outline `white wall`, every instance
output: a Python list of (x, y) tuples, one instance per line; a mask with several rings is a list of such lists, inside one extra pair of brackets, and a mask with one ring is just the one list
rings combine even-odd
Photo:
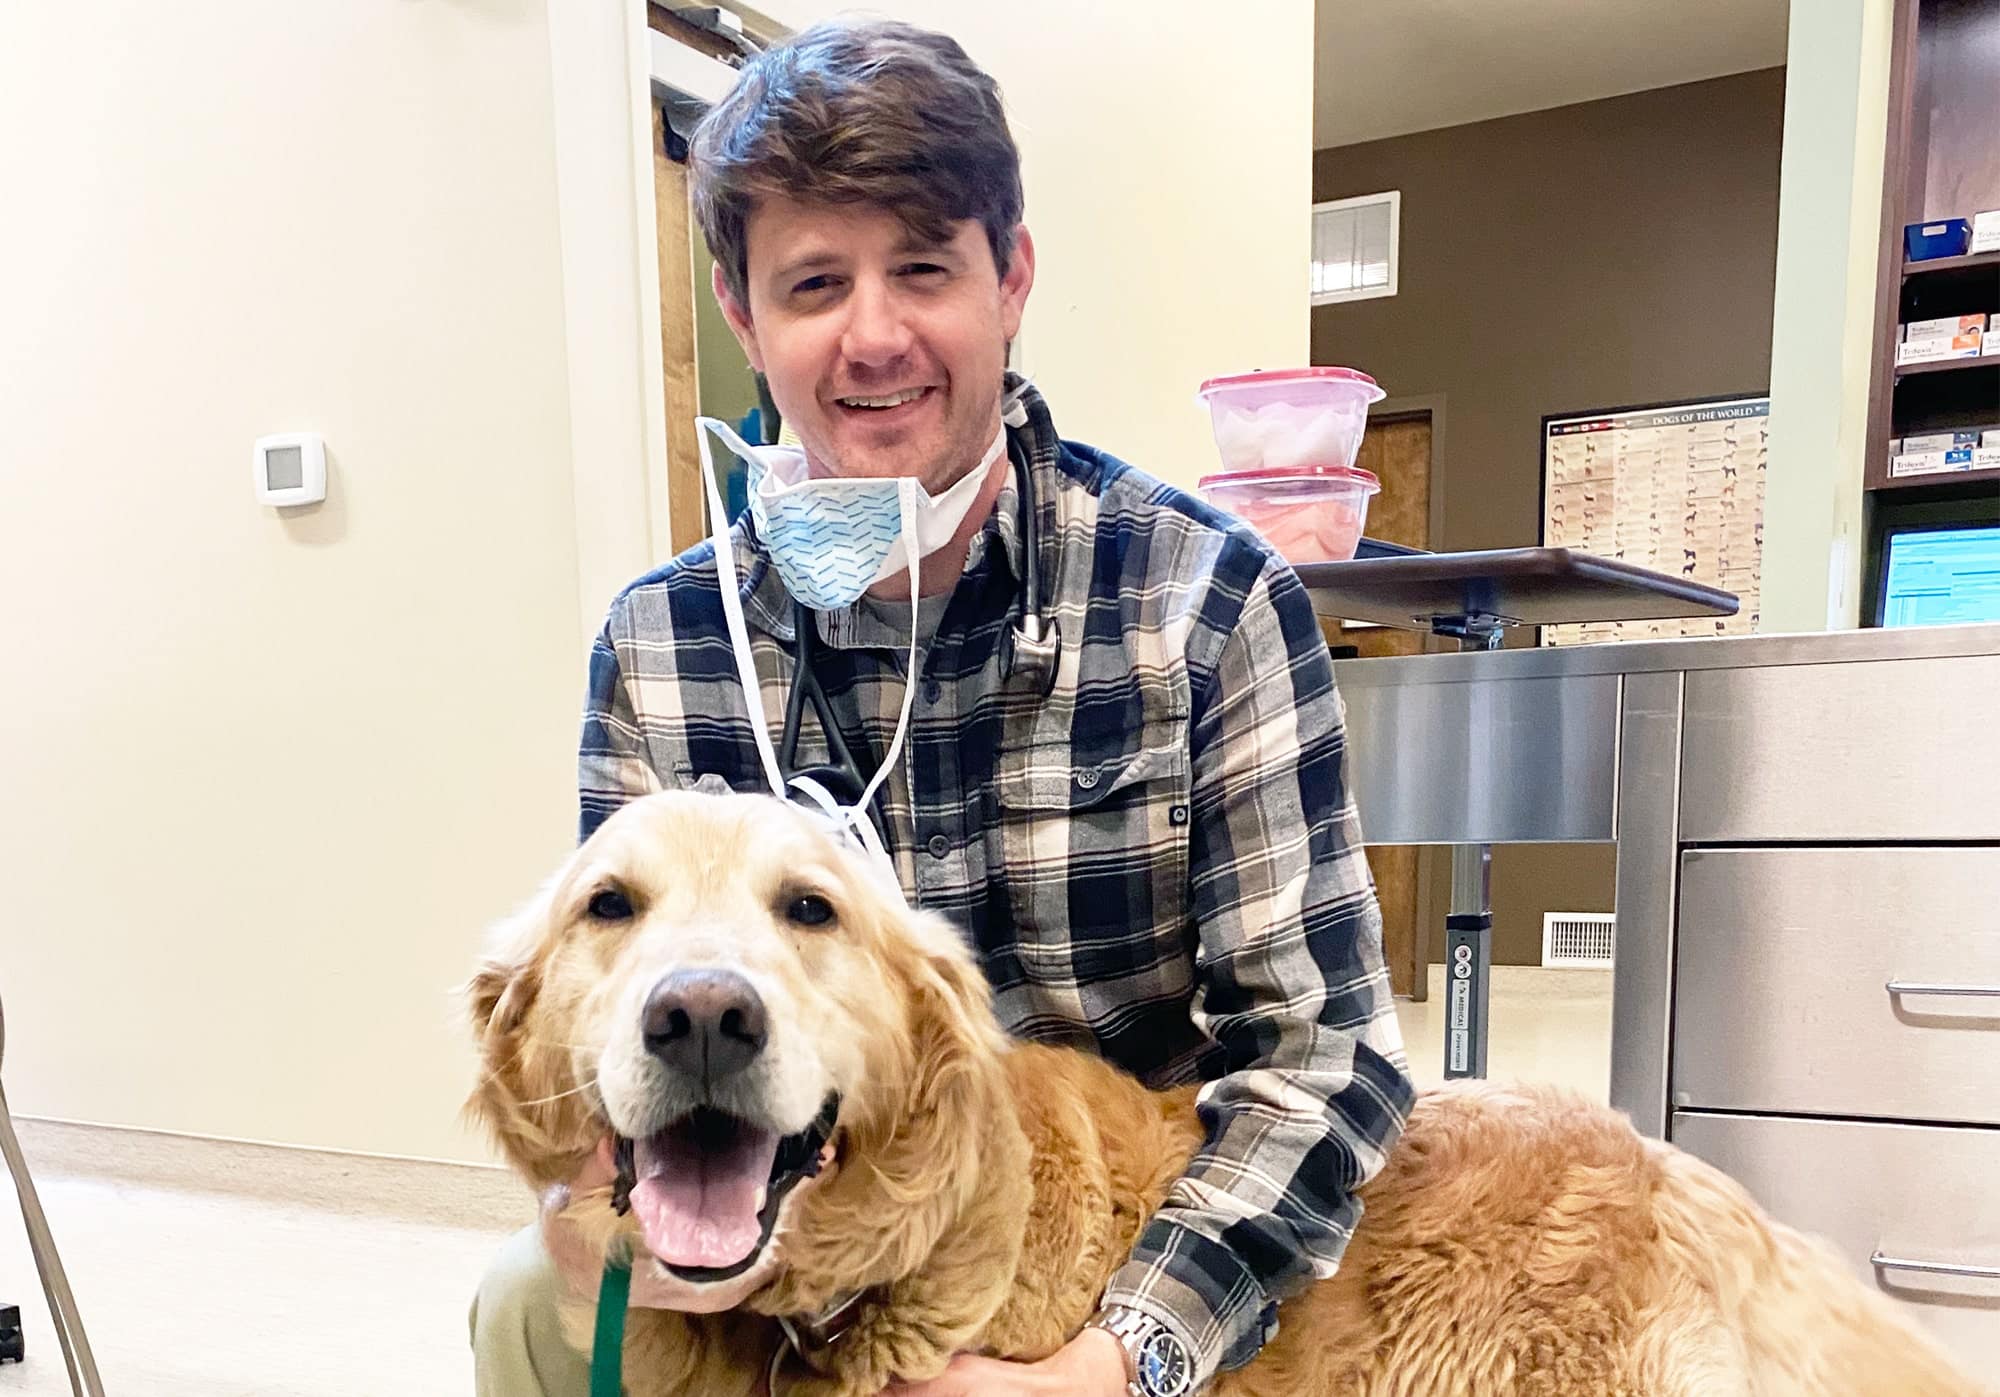
[[(630, 120), (644, 71), (635, 0), (496, 0), (63, 4), (0, 4), (0, 685), (1, 992), (7, 1001), (7, 1090), (22, 1113), (396, 1153), (482, 1157), (454, 1117), (471, 1071), (449, 1000), (486, 922), (531, 888), (569, 846), (584, 639), (611, 588), (653, 561), (665, 529), (649, 475), (661, 457), (649, 153)], [(1252, 0), (1216, 21), (1039, 0), (999, 9), (955, 1), (908, 7), (909, 17), (954, 31), (1003, 82), (1021, 143), (1041, 269), (1023, 346), (1064, 430), (1186, 484), (1214, 460), (1192, 392), (1205, 375), (1306, 360), (1312, 20), (1308, 0)], [(251, 500), (248, 446), (259, 433), (323, 431), (333, 456), (332, 499), (314, 513), (282, 518)]]
[[(572, 761), (582, 670), (547, 30), (534, 0), (443, 5), (371, 0), (42, 3), (0, 7), (0, 608), (0, 849), (0, 992), (6, 997), (8, 1094), (20, 1112), (422, 1155), (471, 1153), (454, 1117), (471, 1072), (446, 990), (465, 974), (481, 929), (561, 857), (573, 830)], [(249, 445), (259, 433), (320, 430), (333, 454), (331, 497), (318, 511), (284, 518), (252, 501)]]
[[(1024, 325), (1021, 349), (1064, 435), (1091, 442), (1165, 479), (1187, 486), (1217, 464), (1207, 421), (1192, 397), (1202, 380), (1215, 374), (1308, 363), (1313, 17), (1311, 0), (1245, 0), (1222, 9), (1185, 0), (1147, 6), (1038, 0), (1001, 5), (982, 0), (879, 0), (868, 9), (948, 31), (1001, 83), (1024, 162), (1026, 221), (1038, 244), (1038, 278)], [(795, 27), (848, 8), (821, 0), (770, 0), (758, 8)]]
[(1771, 371), (1772, 410), (1762, 563), (1760, 629), (1769, 632), (1817, 631), (1858, 626), (1865, 540), (1864, 481), (1869, 382), (1873, 356), (1892, 11), (1892, 0), (1818, 0), (1790, 8)]
[(547, 13), (554, 116), (554, 163), (560, 231), (570, 410), (570, 456), (575, 492), (579, 633), (587, 642), (601, 628), (609, 601), (627, 582), (670, 552), (655, 217), (652, 185), (651, 116), (644, 0), (563, 0)]

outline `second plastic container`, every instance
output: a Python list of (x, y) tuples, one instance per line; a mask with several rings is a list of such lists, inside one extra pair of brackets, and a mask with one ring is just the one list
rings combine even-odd
[(1203, 478), (1196, 488), (1204, 498), (1250, 522), (1290, 563), (1340, 561), (1353, 557), (1364, 527), (1369, 498), (1381, 488), (1376, 476), (1353, 467), (1367, 422), (1367, 408), (1386, 395), (1370, 376), (1354, 369), (1327, 366), (1234, 375), (1205, 381), (1197, 395), (1207, 405), (1223, 471)]

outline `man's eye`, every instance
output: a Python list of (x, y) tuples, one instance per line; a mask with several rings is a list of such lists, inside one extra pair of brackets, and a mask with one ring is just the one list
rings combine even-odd
[(833, 279), (827, 275), (817, 275), (803, 279), (794, 285), (794, 294), (813, 294), (829, 288), (833, 283)]
[(919, 262), (906, 265), (903, 269), (903, 274), (907, 276), (933, 276), (945, 274), (946, 269), (940, 265), (932, 263)]

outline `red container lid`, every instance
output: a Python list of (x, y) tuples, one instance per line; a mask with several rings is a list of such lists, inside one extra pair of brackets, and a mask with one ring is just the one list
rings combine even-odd
[(1231, 485), (1288, 479), (1320, 479), (1351, 482), (1363, 485), (1370, 494), (1380, 492), (1380, 480), (1374, 473), (1355, 467), (1335, 465), (1304, 465), (1279, 467), (1263, 467), (1231, 472), (1226, 471), (1203, 476), (1197, 482), (1197, 491), (1213, 485)]
[(1371, 375), (1351, 368), (1328, 366), (1313, 366), (1286, 370), (1256, 370), (1251, 372), (1215, 377), (1203, 382), (1198, 390), (1199, 397), (1216, 388), (1320, 379), (1344, 380), (1379, 387)]

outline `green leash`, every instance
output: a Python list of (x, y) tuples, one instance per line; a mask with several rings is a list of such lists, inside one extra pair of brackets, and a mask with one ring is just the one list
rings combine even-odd
[(601, 1283), (596, 1316), (589, 1387), (590, 1397), (622, 1397), (622, 1352), (631, 1281), (631, 1271), (628, 1265), (607, 1262)]

